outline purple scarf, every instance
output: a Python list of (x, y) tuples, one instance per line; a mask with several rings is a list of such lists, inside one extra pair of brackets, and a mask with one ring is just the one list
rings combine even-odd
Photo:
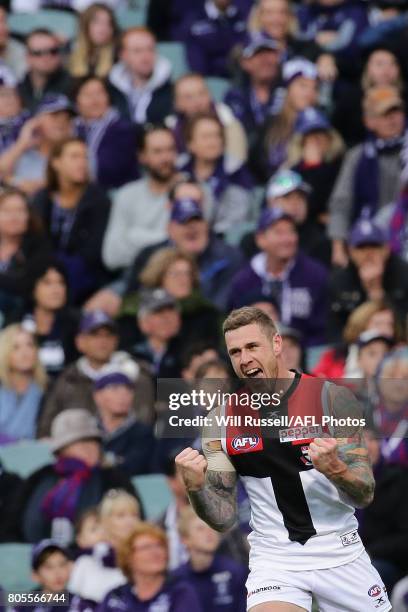
[(41, 507), (46, 516), (51, 520), (55, 518), (63, 517), (74, 520), (80, 495), (83, 487), (91, 475), (92, 469), (79, 459), (64, 457), (60, 457), (54, 466), (55, 473), (61, 477), (55, 486), (48, 492), (43, 500)]
[(390, 224), (390, 242), (392, 251), (397, 254), (401, 253), (403, 246), (404, 233), (408, 218), (408, 187), (407, 185), (401, 193), (393, 213)]

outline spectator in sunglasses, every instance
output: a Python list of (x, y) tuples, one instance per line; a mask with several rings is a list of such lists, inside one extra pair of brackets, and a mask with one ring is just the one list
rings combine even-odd
[(25, 107), (34, 112), (46, 93), (60, 93), (68, 94), (72, 85), (72, 81), (70, 75), (63, 67), (61, 42), (56, 35), (49, 30), (45, 29), (37, 29), (29, 33), (26, 39), (27, 64), (28, 68), (26, 75), (19, 85), (19, 92)]

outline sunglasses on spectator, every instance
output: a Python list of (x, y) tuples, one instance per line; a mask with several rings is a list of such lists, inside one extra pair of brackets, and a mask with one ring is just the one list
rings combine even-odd
[(41, 57), (49, 55), (54, 56), (58, 55), (60, 52), (60, 48), (58, 47), (49, 47), (51, 48), (34, 50), (33, 49), (29, 49), (29, 54), (35, 57)]

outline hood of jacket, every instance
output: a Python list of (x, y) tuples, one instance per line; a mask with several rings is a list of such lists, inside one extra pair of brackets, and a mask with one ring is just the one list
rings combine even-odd
[[(172, 63), (166, 58), (158, 55), (156, 61), (151, 77), (146, 83), (143, 88), (144, 91), (154, 92), (170, 80), (172, 71)], [(113, 67), (110, 73), (109, 78), (110, 82), (124, 94), (129, 95), (134, 87), (132, 76), (130, 72), (123, 62), (118, 62)]]

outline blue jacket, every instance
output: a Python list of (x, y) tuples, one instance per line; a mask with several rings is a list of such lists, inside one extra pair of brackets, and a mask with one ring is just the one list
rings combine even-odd
[(246, 21), (239, 9), (233, 4), (228, 8), (225, 14), (221, 15), (213, 3), (209, 1), (190, 18), (186, 25), (182, 39), (186, 44), (188, 62), (192, 71), (197, 72), (205, 76), (212, 76), (229, 77), (229, 55), (233, 47), (242, 41), (246, 30)]
[(269, 99), (266, 104), (262, 104), (256, 99), (249, 82), (247, 82), (238, 87), (233, 87), (227, 91), (224, 101), (232, 110), (234, 114), (240, 121), (245, 128), (249, 137), (254, 130), (258, 128), (264, 123), (268, 116), (274, 115), (280, 112), (284, 98), (285, 90), (279, 86), (272, 89)]
[(183, 565), (175, 571), (174, 575), (185, 580), (194, 588), (199, 598), (203, 610), (214, 612), (245, 612), (246, 608), (246, 594), (245, 583), (248, 572), (247, 568), (233, 560), (220, 555), (216, 555), (212, 563), (208, 569), (204, 571), (198, 572), (194, 570), (189, 562)]
[[(326, 340), (327, 310), (327, 290), (328, 274), (325, 267), (314, 259), (299, 251), (294, 260), (283, 283), (283, 288), (280, 309), (283, 323), (295, 328), (302, 333), (304, 346), (322, 345)], [(243, 297), (247, 294), (261, 293), (267, 297), (271, 292), (271, 284), (265, 269), (266, 253), (259, 253), (233, 278), (230, 290), (228, 304), (230, 309), (241, 306)]]
[(357, 42), (360, 35), (368, 25), (367, 7), (365, 3), (358, 0), (345, 0), (334, 6), (322, 6), (316, 1), (309, 4), (302, 4), (298, 11), (298, 17), (300, 32), (300, 38), (308, 40), (313, 40), (319, 32), (326, 31), (332, 31), (337, 32), (338, 36), (337, 40), (324, 46), (324, 50), (331, 53), (351, 56), (357, 52), (358, 43)]
[(181, 580), (169, 578), (160, 590), (152, 599), (141, 601), (133, 591), (133, 587), (129, 584), (121, 586), (111, 591), (105, 598), (98, 608), (98, 612), (149, 612), (155, 609), (160, 610), (160, 612), (201, 612), (201, 608), (196, 594), (192, 586)]

